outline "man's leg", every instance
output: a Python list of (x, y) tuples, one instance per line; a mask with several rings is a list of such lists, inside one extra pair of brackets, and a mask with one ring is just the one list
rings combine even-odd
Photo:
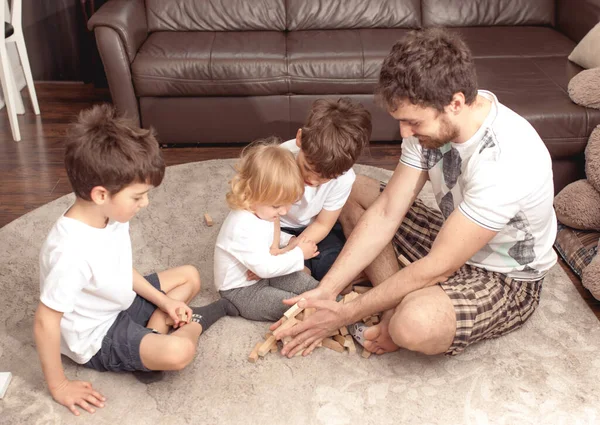
[[(340, 215), (340, 221), (347, 239), (349, 237), (361, 217), (380, 194), (380, 181), (361, 175), (357, 175), (351, 194)], [(363, 271), (372, 284), (376, 286), (400, 270), (393, 246), (390, 242), (368, 267)], [(368, 328), (363, 336), (369, 341), (365, 346), (370, 351), (369, 346), (374, 347), (373, 343), (381, 353), (395, 351), (399, 348), (390, 337), (388, 328), (394, 309), (383, 312), (380, 324)]]
[[(158, 273), (161, 289), (172, 299), (183, 301), (187, 304), (200, 292), (201, 282), (199, 273), (195, 267), (188, 265), (163, 271)], [(166, 324), (167, 314), (160, 309), (156, 309), (148, 322), (147, 327), (156, 330), (161, 333), (167, 333), (170, 328)]]
[(389, 334), (389, 340), (380, 334), (385, 330), (381, 327), (375, 326), (369, 328), (369, 336), (365, 330), (365, 349), (378, 354), (382, 354), (390, 351), (389, 342), (395, 345), (396, 349), (400, 347), (430, 355), (445, 353), (451, 345), (454, 339), (456, 331), (456, 316), (452, 301), (440, 286), (436, 285), (416, 291), (406, 296), (391, 316), (387, 330)]

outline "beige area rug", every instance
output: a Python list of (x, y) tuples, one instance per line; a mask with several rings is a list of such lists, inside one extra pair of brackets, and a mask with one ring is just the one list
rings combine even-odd
[[(169, 373), (163, 381), (145, 386), (129, 374), (100, 373), (83, 368), (64, 358), (68, 378), (89, 381), (108, 398), (105, 408), (92, 415), (84, 411), (79, 419), (52, 400), (45, 386), (32, 336), (32, 322), (39, 295), (38, 256), (40, 245), (55, 219), (72, 203), (72, 196), (65, 196), (16, 220), (0, 230), (0, 371), (12, 371), (14, 378), (4, 399), (0, 401), (0, 424), (242, 424), (537, 424), (600, 424), (600, 325), (561, 269), (557, 265), (546, 279), (540, 306), (524, 328), (505, 337), (474, 345), (455, 358), (440, 356), (429, 357), (406, 351), (364, 359), (357, 355), (342, 354), (322, 348), (306, 358), (286, 359), (272, 353), (254, 365), (246, 360), (251, 349), (264, 334), (268, 324), (237, 318), (223, 318), (200, 338), (196, 360), (184, 372)], [(219, 227), (228, 212), (224, 198), (232, 171), (233, 160), (218, 160), (169, 167), (163, 184), (152, 192), (150, 206), (130, 223), (135, 265), (142, 274), (190, 263), (201, 269), (203, 289), (192, 305), (203, 305), (218, 298), (212, 283), (213, 248)], [(357, 166), (357, 171), (386, 180), (391, 173), (379, 169)], [(210, 229), (203, 222), (203, 213), (209, 212), (217, 223)]]

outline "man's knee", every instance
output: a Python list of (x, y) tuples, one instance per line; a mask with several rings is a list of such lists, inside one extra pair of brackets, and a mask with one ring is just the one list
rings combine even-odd
[(420, 352), (429, 355), (444, 353), (453, 340), (455, 329), (454, 323), (449, 320), (444, 320), (445, 314), (439, 315), (439, 306), (434, 303), (425, 303), (422, 299), (412, 298), (410, 293), (396, 309), (395, 313), (390, 323), (389, 331), (392, 339), (396, 345), (414, 351)]
[(196, 348), (190, 340), (178, 337), (172, 337), (164, 349), (165, 361), (169, 366), (169, 370), (181, 370), (191, 363), (195, 356)]

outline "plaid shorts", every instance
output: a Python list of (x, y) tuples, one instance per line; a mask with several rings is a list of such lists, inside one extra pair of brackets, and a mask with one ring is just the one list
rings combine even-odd
[[(456, 317), (456, 332), (453, 342), (445, 354), (450, 355), (459, 354), (469, 345), (485, 339), (498, 337), (521, 327), (532, 314), (539, 303), (543, 279), (536, 281), (528, 281), (516, 280), (505, 275), (465, 264), (444, 282), (439, 284), (453, 303)], [(393, 238), (392, 243), (397, 256), (401, 254), (413, 263), (428, 254), (435, 239), (444, 222), (442, 214), (424, 205), (418, 198), (409, 210)], [(381, 192), (385, 187), (385, 183), (381, 183)]]

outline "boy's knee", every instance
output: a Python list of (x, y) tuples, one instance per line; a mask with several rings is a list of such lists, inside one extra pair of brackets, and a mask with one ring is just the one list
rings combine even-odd
[(201, 280), (199, 272), (195, 267), (190, 265), (184, 266), (184, 271), (188, 284), (191, 285), (193, 291), (195, 295), (199, 293), (201, 288)]
[(173, 337), (166, 348), (165, 346), (166, 361), (170, 366), (170, 370), (181, 370), (191, 363), (195, 355), (196, 348), (192, 342), (184, 338)]

